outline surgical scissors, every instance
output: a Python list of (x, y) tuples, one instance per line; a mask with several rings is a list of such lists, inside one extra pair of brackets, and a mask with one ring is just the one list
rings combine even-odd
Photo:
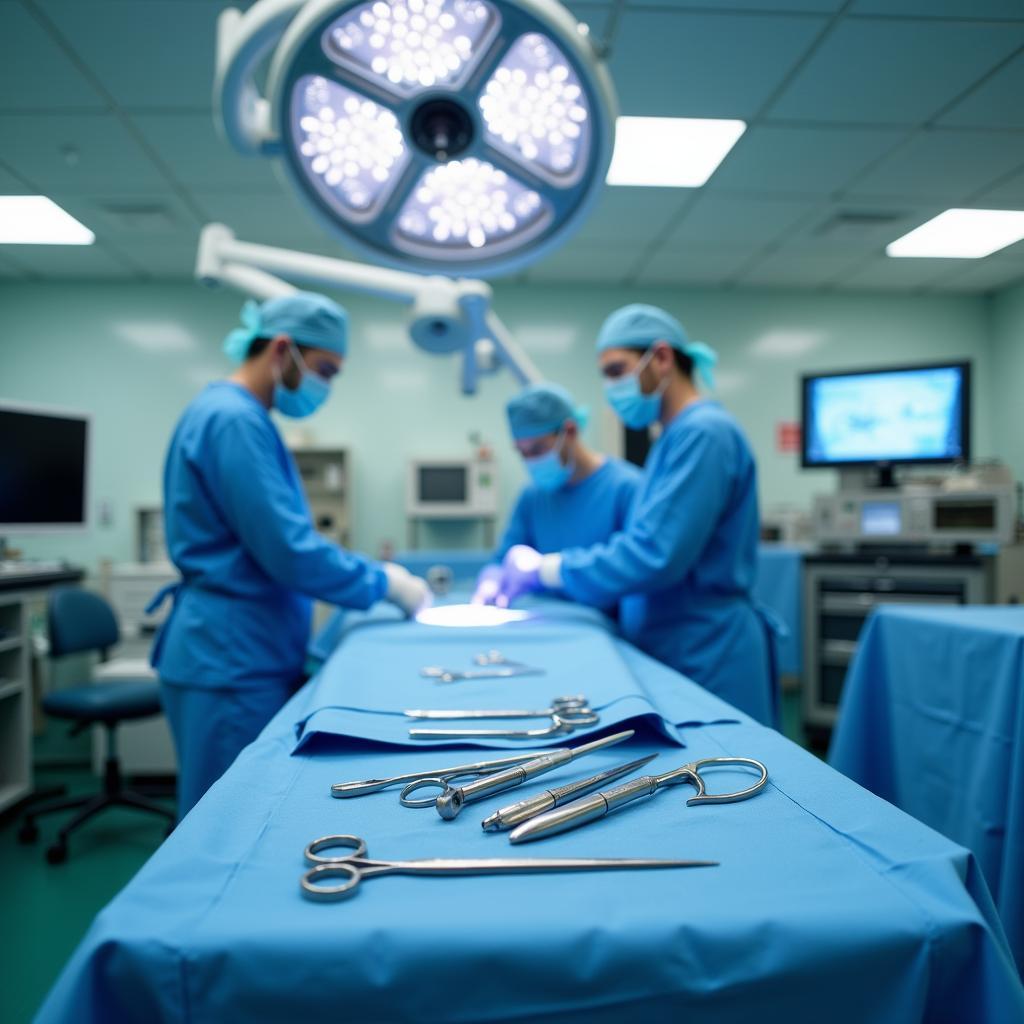
[[(729, 803), (745, 800), (757, 794), (768, 783), (768, 773), (764, 764), (754, 759), (743, 757), (710, 757), (691, 762), (665, 774), (643, 776), (613, 788), (586, 796), (532, 818), (514, 829), (508, 838), (514, 843), (539, 839), (569, 830), (602, 817), (619, 806), (640, 798), (653, 796), (660, 787), (685, 783), (694, 787), (697, 793), (686, 801), (688, 806), (703, 803)], [(750, 787), (730, 793), (708, 794), (700, 773), (702, 768), (713, 765), (750, 767), (759, 773), (759, 778)]]
[(495, 729), (409, 728), (409, 738), (424, 739), (464, 739), (468, 738), (491, 739), (534, 739), (569, 734), (579, 726), (597, 724), (600, 720), (599, 715), (587, 709), (586, 713), (550, 714), (551, 724), (545, 728), (517, 730)]
[[(434, 858), (402, 861), (372, 860), (367, 857), (367, 846), (362, 838), (348, 833), (323, 837), (310, 843), (305, 850), (305, 859), (315, 866), (300, 877), (302, 895), (317, 901), (336, 901), (353, 896), (363, 879), (389, 874), (426, 875), (440, 876), (636, 869), (656, 869), (718, 866), (715, 861), (638, 858)], [(343, 847), (352, 851), (339, 856), (321, 856), (321, 850)], [(317, 883), (329, 878), (345, 878), (340, 884), (325, 886)]]
[[(331, 787), (331, 796), (341, 799), (365, 795), (383, 790), (395, 785), (417, 784), (427, 780), (446, 789), (447, 783), (462, 778), (487, 776), (545, 755), (546, 751), (522, 752), (511, 755), (434, 770), (407, 773), (388, 778), (334, 783)], [(407, 801), (403, 794), (402, 803), (411, 807), (434, 806), (436, 799)]]

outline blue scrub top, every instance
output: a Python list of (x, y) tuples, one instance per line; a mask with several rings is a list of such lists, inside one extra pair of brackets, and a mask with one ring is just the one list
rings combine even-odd
[(624, 634), (643, 650), (691, 678), (763, 723), (773, 722), (774, 704), (765, 626), (750, 597), (756, 573), (759, 522), (755, 463), (749, 445), (735, 420), (717, 402), (701, 400), (683, 409), (667, 426), (651, 450), (626, 527), (605, 542), (589, 547), (575, 547), (563, 552), (562, 575), (565, 593), (577, 601), (602, 607), (620, 601), (620, 623)]
[(166, 542), (169, 556), (184, 578), (172, 611), (154, 647), (153, 663), (162, 678), (185, 685), (234, 688), (243, 685), (293, 683), (301, 678), (310, 629), (312, 598), (363, 610), (386, 594), (386, 578), (380, 564), (342, 549), (319, 535), (313, 526), (297, 469), (266, 409), (249, 391), (232, 381), (220, 381), (209, 386), (188, 405), (173, 434), (165, 466), (164, 478)]
[(512, 546), (525, 543), (544, 554), (558, 552), (571, 545), (600, 543), (625, 526), (630, 508), (642, 476), (640, 469), (624, 460), (608, 458), (597, 470), (583, 480), (550, 492), (530, 484), (520, 492), (494, 558), (499, 562)]

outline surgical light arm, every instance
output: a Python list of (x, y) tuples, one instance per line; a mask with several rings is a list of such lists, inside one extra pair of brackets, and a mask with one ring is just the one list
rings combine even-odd
[(348, 289), (411, 305), (409, 331), (415, 345), (431, 353), (463, 352), (462, 391), (474, 394), (480, 376), (506, 366), (523, 386), (541, 380), (541, 374), (491, 308), (492, 288), (480, 280), (428, 276), (295, 251), (239, 241), (227, 226), (215, 223), (207, 225), (201, 233), (195, 276), (206, 285), (226, 284), (262, 300), (295, 292), (294, 280)]

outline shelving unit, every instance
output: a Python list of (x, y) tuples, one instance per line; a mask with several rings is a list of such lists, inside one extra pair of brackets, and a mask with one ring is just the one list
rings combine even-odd
[(345, 547), (350, 547), (352, 526), (350, 495), (351, 491), (351, 461), (346, 449), (336, 449), (296, 447), (292, 451), (307, 498), (315, 527), (323, 536)]
[(29, 643), (24, 594), (0, 594), (0, 813), (28, 794), (32, 789), (30, 738), (31, 690), (29, 668)]

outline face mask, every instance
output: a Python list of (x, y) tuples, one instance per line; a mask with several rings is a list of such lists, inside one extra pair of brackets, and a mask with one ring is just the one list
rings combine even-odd
[(662, 396), (667, 384), (667, 379), (663, 380), (656, 391), (649, 395), (643, 394), (640, 383), (640, 376), (653, 353), (650, 348), (632, 373), (604, 383), (605, 397), (625, 426), (631, 429), (643, 429), (651, 425), (659, 414)]
[(304, 418), (315, 412), (324, 402), (329, 395), (330, 387), (325, 380), (304, 366), (300, 356), (293, 343), (289, 350), (301, 373), (299, 385), (293, 390), (288, 388), (283, 384), (279, 368), (275, 367), (275, 383), (273, 399), (273, 406), (282, 414), (292, 418)]
[(561, 444), (557, 442), (551, 451), (539, 456), (525, 459), (526, 467), (534, 485), (545, 491), (555, 491), (564, 486), (571, 478), (575, 471), (575, 464), (563, 465), (560, 458), (565, 435)]

